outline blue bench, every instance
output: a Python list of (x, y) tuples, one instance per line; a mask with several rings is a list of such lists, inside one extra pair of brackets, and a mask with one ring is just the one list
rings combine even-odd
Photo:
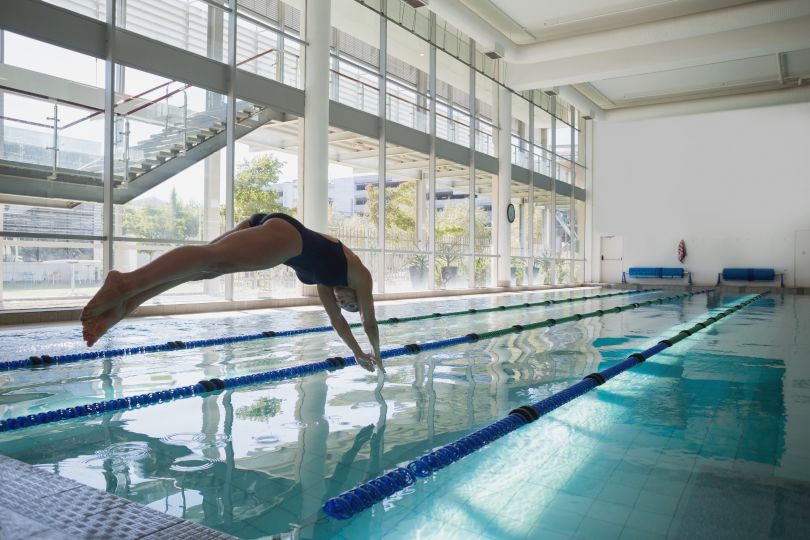
[(622, 283), (627, 283), (627, 277), (634, 278), (678, 279), (688, 277), (688, 283), (692, 285), (692, 274), (684, 269), (677, 267), (632, 267), (626, 272), (622, 272)]
[(723, 281), (774, 281), (776, 276), (780, 276), (780, 286), (784, 287), (784, 272), (777, 272), (772, 268), (724, 268), (722, 272), (718, 274), (717, 286)]

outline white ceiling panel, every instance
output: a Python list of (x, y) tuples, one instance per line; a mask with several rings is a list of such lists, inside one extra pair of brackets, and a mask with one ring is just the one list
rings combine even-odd
[(783, 91), (786, 96), (798, 86), (810, 86), (810, 0), (430, 0), (429, 7), (447, 20), (459, 22), (458, 27), (484, 46), (502, 45), (507, 66), (507, 84), (518, 90), (559, 88), (583, 110), (592, 105), (596, 117), (607, 110), (679, 103), (698, 103), (712, 98), (746, 95), (772, 101), (774, 91)]
[(671, 94), (680, 94), (700, 92), (719, 88), (749, 85), (779, 81), (778, 59), (776, 55), (772, 55), (665, 71), (634, 76), (591, 82), (593, 86), (606, 97), (615, 102), (648, 98), (658, 98)]

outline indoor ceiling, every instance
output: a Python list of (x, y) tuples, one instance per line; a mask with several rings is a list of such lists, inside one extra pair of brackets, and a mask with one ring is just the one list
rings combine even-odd
[(749, 103), (810, 101), (810, 0), (581, 0), (574, 2), (559, 0), (429, 0), (428, 7), (469, 35), (485, 48), (500, 52), (507, 61), (507, 83), (516, 90), (539, 89), (550, 91), (556, 89), (568, 100), (581, 109), (608, 115), (619, 111), (725, 100), (732, 107), (743, 98)]

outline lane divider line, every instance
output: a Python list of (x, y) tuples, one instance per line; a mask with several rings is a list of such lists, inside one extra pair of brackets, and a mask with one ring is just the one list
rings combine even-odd
[(663, 350), (704, 329), (725, 317), (760, 299), (767, 293), (763, 293), (733, 305), (720, 313), (712, 316), (645, 350), (631, 354), (624, 360), (602, 371), (587, 375), (579, 382), (534, 404), (521, 406), (511, 411), (508, 416), (449, 444), (443, 446), (410, 462), (406, 467), (399, 467), (327, 500), (322, 508), (325, 514), (337, 520), (347, 519), (415, 483), (417, 478), (426, 477), (476, 451), (519, 428), (536, 420), (631, 368), (643, 362)]
[[(297, 377), (323, 371), (331, 371), (358, 364), (353, 356), (346, 357), (331, 357), (323, 361), (231, 378), (202, 380), (196, 384), (151, 392), (143, 394), (42, 412), (0, 420), (0, 433), (49, 423), (169, 402), (175, 400), (236, 387), (259, 384)], [(414, 343), (380, 352), (381, 359), (478, 341), (530, 329), (534, 329), (553, 326), (557, 324), (624, 311), (654, 304), (658, 304), (713, 291), (714, 289), (684, 293), (602, 310), (524, 325), (517, 325), (503, 329), (479, 334), (472, 334), (421, 344)], [(519, 330), (514, 326), (520, 326)]]
[[(37, 367), (138, 354), (205, 347), (277, 337), (293, 336), (311, 333), (331, 331), (332, 325), (299, 329), (274, 331), (270, 330), (252, 334), (187, 341), (175, 340), (164, 343), (106, 350), (87, 351), (79, 353), (56, 355), (36, 355), (23, 359), (0, 362), (0, 371)], [(519, 304), (489, 308), (472, 309), (443, 313), (436, 313), (406, 317), (393, 317), (378, 321), (378, 324), (393, 324), (428, 319), (516, 309), (554, 305), (615, 296), (657, 292), (662, 289), (651, 289), (610, 293), (581, 297), (573, 297), (562, 299), (552, 299), (539, 302)], [(350, 327), (361, 327), (363, 323), (351, 323)]]

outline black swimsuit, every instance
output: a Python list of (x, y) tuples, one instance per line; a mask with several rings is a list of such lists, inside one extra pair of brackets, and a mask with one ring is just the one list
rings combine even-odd
[(300, 233), (302, 241), (302, 250), (300, 254), (287, 260), (283, 263), (293, 269), (301, 282), (311, 285), (320, 284), (331, 287), (340, 286), (347, 286), (347, 262), (342, 243), (332, 241), (318, 233), (307, 228), (295, 218), (283, 213), (273, 213), (269, 214), (259, 213), (249, 217), (249, 223), (251, 227), (260, 225), (273, 218), (279, 218), (291, 224)]

